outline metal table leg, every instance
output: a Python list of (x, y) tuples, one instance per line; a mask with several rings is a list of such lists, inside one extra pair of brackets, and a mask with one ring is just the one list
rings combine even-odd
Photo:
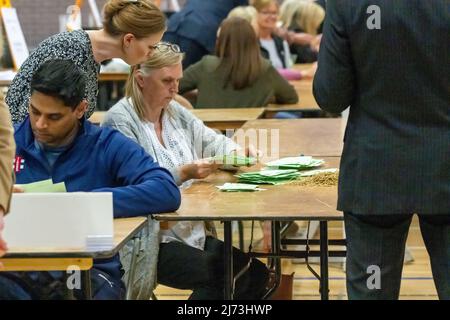
[(131, 241), (133, 246), (129, 272), (127, 281), (126, 296), (126, 300), (131, 300), (132, 295), (133, 291), (133, 286), (135, 275), (137, 258), (139, 254), (140, 244), (140, 240), (139, 238), (135, 238)]
[(238, 221), (239, 240), (239, 249), (242, 251), (244, 251), (244, 226), (242, 221)]
[(92, 299), (92, 295), (91, 278), (90, 270), (83, 270), (82, 272), (83, 280), (84, 296), (86, 300), (90, 300)]
[(232, 237), (232, 221), (224, 221), (224, 262), (225, 260), (224, 269), (224, 300), (233, 300), (234, 288), (234, 275), (233, 270)]
[(328, 264), (328, 231), (327, 229), (328, 225), (327, 221), (320, 221), (320, 268), (321, 272), (320, 281), (320, 291), (322, 300), (329, 300), (329, 287)]

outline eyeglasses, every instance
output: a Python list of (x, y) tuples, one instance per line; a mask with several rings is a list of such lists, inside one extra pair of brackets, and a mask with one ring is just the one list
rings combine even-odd
[(180, 47), (178, 45), (165, 42), (161, 42), (153, 46), (154, 49), (156, 49), (162, 53), (167, 52), (170, 50), (175, 53), (180, 53), (181, 51)]

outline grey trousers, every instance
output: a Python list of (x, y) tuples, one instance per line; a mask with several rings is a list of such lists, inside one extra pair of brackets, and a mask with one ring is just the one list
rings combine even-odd
[[(398, 299), (399, 295), (406, 241), (413, 214), (399, 215), (364, 215), (345, 212), (344, 217), (347, 245), (347, 291), (349, 299)], [(446, 215), (419, 215), (421, 233), (427, 250), (429, 254), (435, 285), (440, 299), (450, 300), (450, 214)]]

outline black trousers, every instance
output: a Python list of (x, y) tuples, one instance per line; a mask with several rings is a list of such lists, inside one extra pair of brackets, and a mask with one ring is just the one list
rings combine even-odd
[[(171, 287), (181, 289), (189, 289), (194, 291), (189, 299), (200, 300), (222, 300), (224, 296), (224, 243), (218, 239), (208, 236), (206, 239), (205, 250), (203, 251), (180, 242), (173, 242), (161, 244), (158, 261), (157, 279), (158, 283)], [(236, 282), (235, 293), (235, 299), (248, 300), (260, 299), (264, 295), (269, 277), (269, 272), (265, 265), (260, 261), (253, 258), (250, 267)], [(235, 276), (249, 262), (250, 258), (247, 254), (233, 247), (233, 264)]]
[[(398, 299), (407, 237), (413, 214), (400, 215), (364, 215), (345, 212), (344, 217), (347, 245), (347, 290), (349, 299)], [(448, 215), (419, 215), (421, 233), (427, 250), (429, 254), (435, 285), (440, 299), (450, 299), (450, 214)]]

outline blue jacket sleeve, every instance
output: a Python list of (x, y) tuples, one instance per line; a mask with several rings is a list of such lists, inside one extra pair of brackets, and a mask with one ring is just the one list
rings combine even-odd
[(349, 5), (347, 1), (329, 0), (327, 3), (327, 8), (323, 34), (321, 42), (318, 60), (318, 68), (316, 72), (313, 84), (313, 92), (318, 105), (324, 110), (329, 112), (338, 113), (343, 111), (353, 102), (355, 87), (355, 80), (353, 62), (350, 44), (347, 32), (345, 26), (345, 21), (341, 10), (348, 9)]
[(133, 141), (116, 131), (111, 132), (112, 137), (105, 139), (104, 148), (105, 165), (109, 167), (109, 171), (117, 182), (117, 187), (111, 188), (101, 188), (92, 191), (97, 192), (113, 192), (114, 218), (137, 216), (174, 211), (179, 208), (181, 201), (180, 192), (170, 173), (165, 169), (160, 167), (144, 149)]

